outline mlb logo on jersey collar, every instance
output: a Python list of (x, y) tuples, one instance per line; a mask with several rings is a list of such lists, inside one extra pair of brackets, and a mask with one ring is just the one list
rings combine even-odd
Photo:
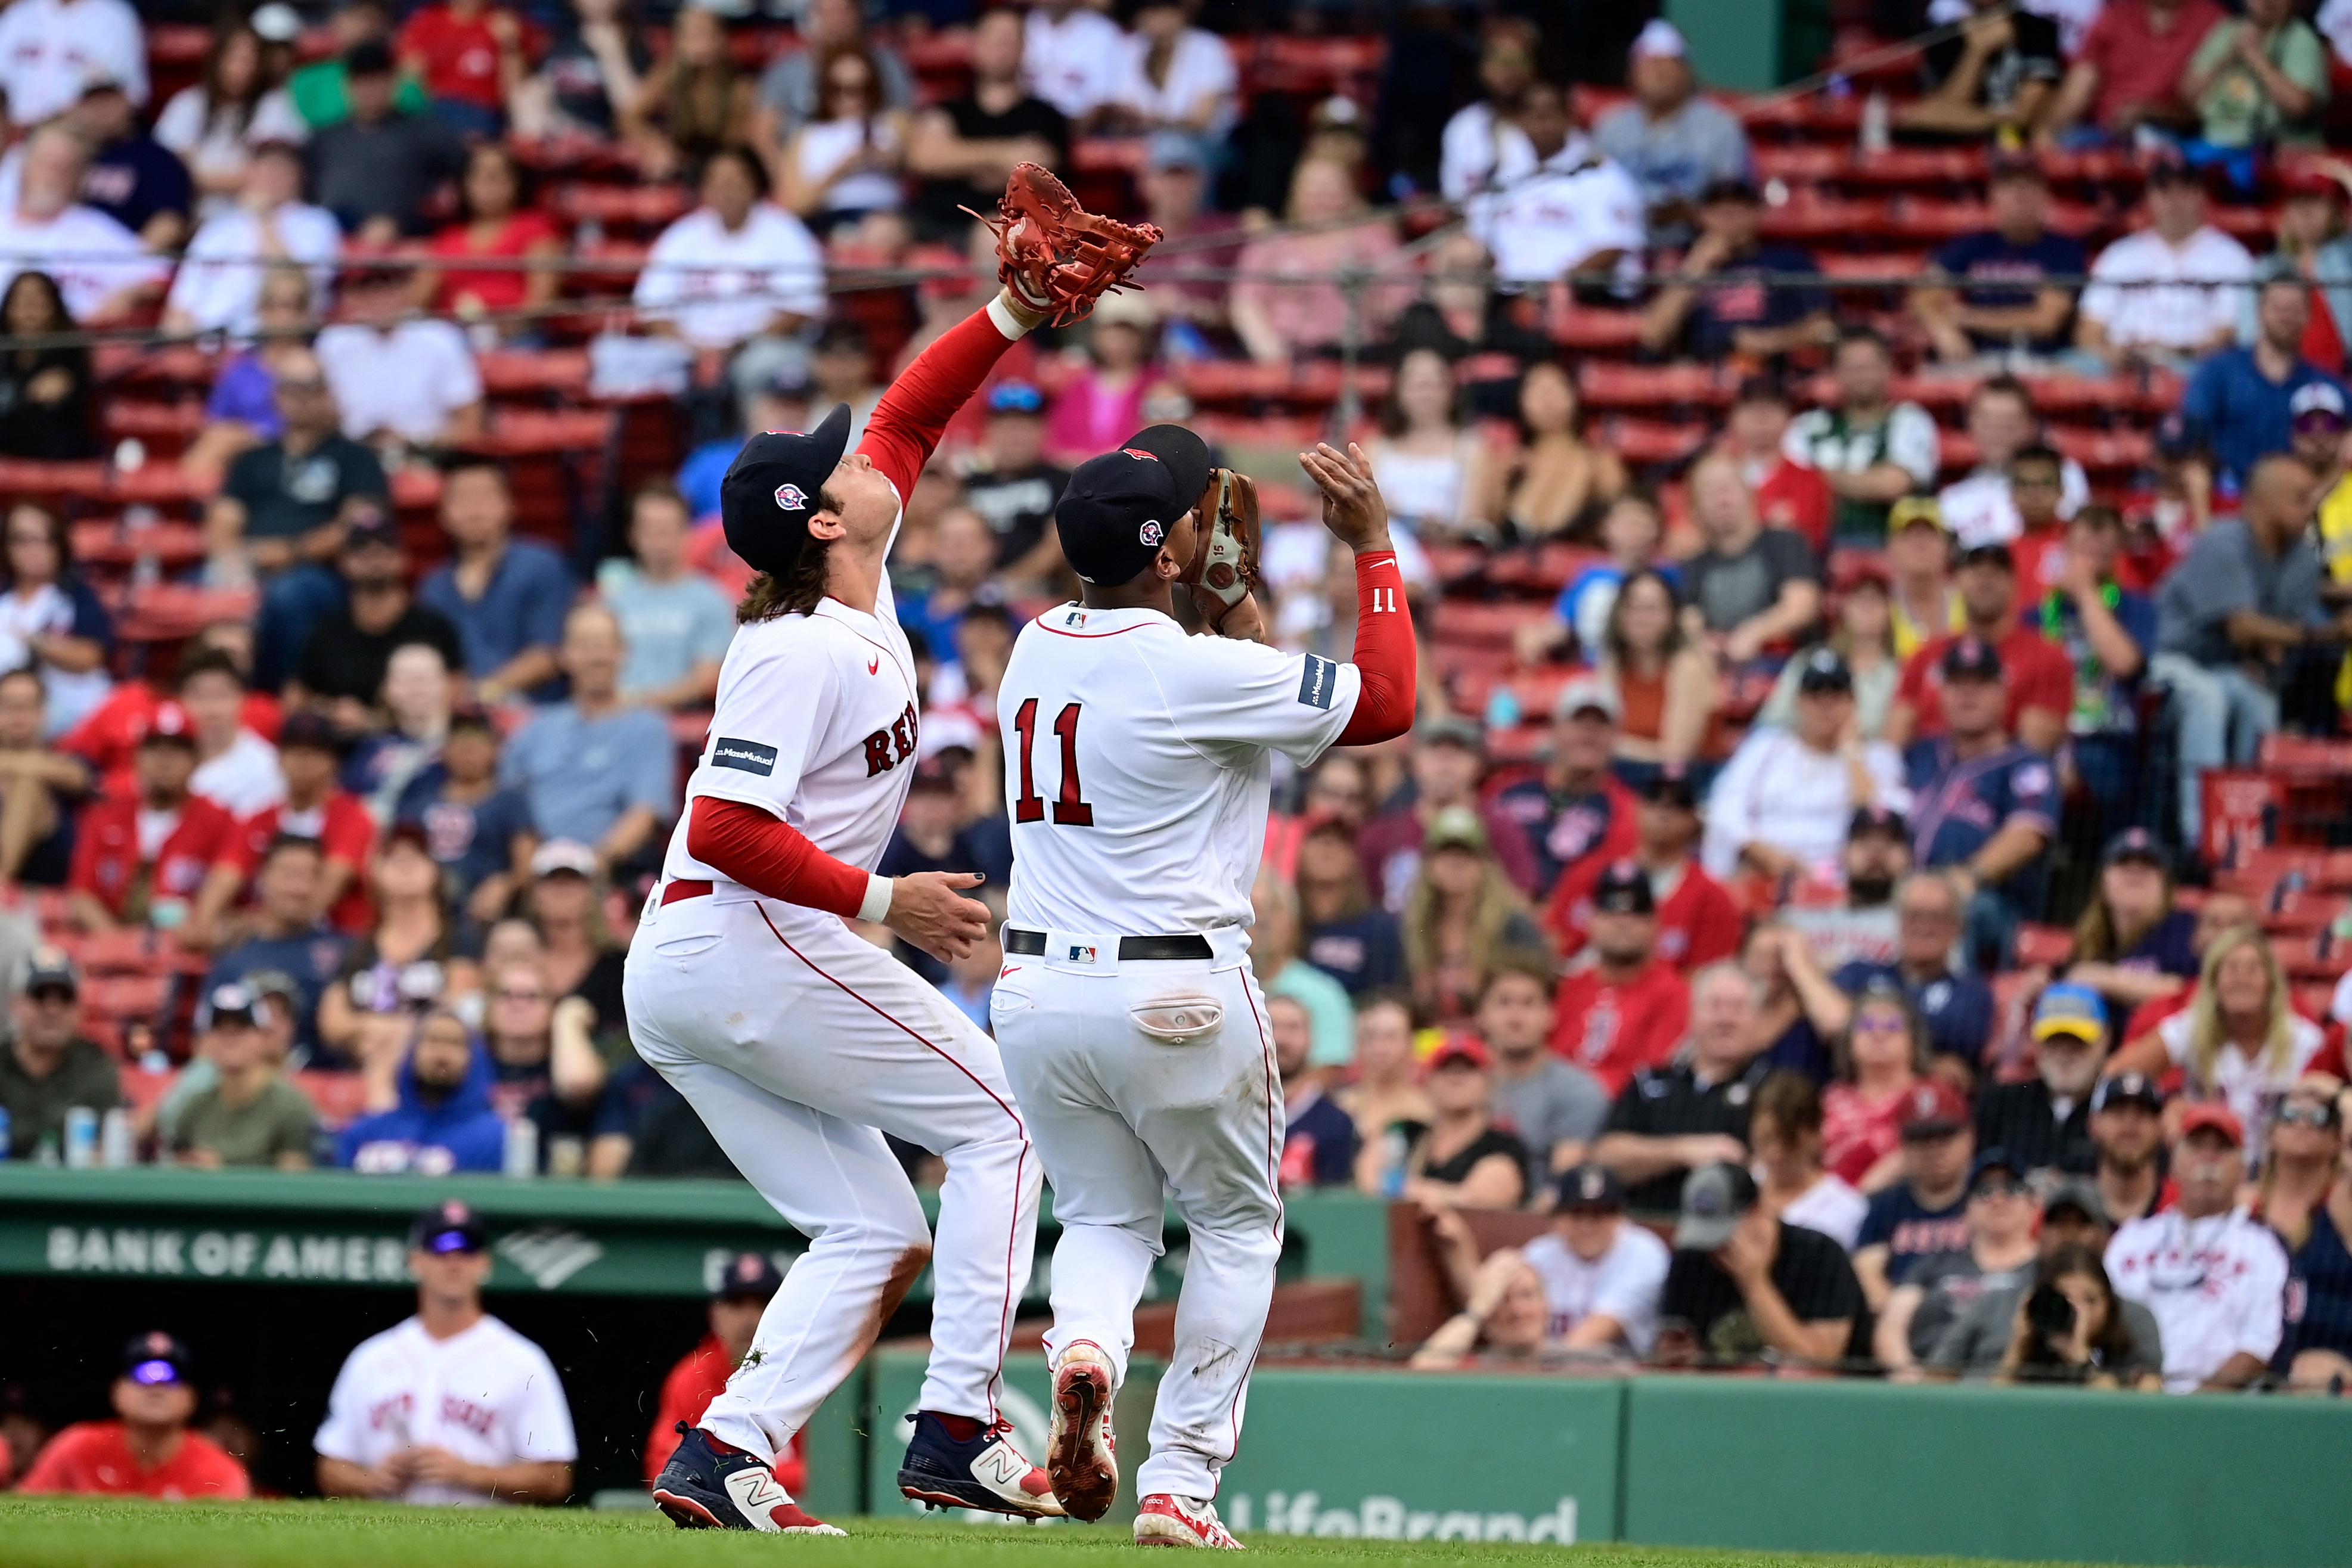
[(1066, 628), (1071, 630), (1081, 630), (1087, 622), (1087, 612), (1080, 608), (1073, 608), (1063, 616), (1063, 623)]

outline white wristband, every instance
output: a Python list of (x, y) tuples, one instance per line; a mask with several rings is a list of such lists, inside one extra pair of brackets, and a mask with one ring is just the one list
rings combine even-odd
[(1007, 340), (1016, 341), (1023, 338), (1030, 329), (1019, 320), (1006, 304), (1002, 292), (992, 298), (985, 310), (992, 321)]
[(892, 902), (894, 883), (892, 879), (870, 873), (868, 886), (856, 915), (862, 921), (877, 924), (885, 921)]

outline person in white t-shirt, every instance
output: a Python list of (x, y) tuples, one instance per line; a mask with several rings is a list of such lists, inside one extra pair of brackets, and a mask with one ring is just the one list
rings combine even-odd
[(1047, 0), (1027, 13), (1023, 67), (1034, 92), (1075, 122), (1087, 120), (1114, 99), (1126, 58), (1128, 38), (1118, 24), (1090, 5), (1073, 0)]
[(0, 90), (5, 90), (8, 121), (18, 128), (45, 122), (75, 104), (89, 83), (104, 79), (120, 83), (134, 105), (144, 107), (149, 96), (145, 40), (136, 10), (123, 0), (15, 0), (0, 16)]
[[(1828, 1236), (1852, 1253), (1869, 1203), (1854, 1186), (1823, 1168), (1822, 1115), (1819, 1088), (1801, 1072), (1784, 1070), (1772, 1072), (1758, 1089), (1751, 1107), (1748, 1140), (1761, 1204), (1778, 1212), (1782, 1223), (1802, 1227)], [(1802, 942), (1788, 941), (1782, 948), (1805, 951)]]
[[(1965, 551), (1980, 544), (2011, 542), (2020, 537), (2024, 528), (2011, 494), (2010, 463), (2019, 452), (2035, 442), (2040, 423), (2030, 390), (2013, 376), (2000, 375), (1986, 380), (1969, 396), (1967, 428), (1979, 457), (1969, 475), (1937, 493), (1942, 522)], [(2086, 474), (2076, 459), (2063, 457), (2057, 516), (2069, 520), (2091, 498)]]
[(1564, 89), (1540, 80), (1522, 93), (1517, 125), (1534, 156), (1535, 166), (1517, 175), (1507, 157), (1496, 171), (1505, 188), (1474, 198), (1468, 209), (1468, 226), (1493, 256), (1497, 277), (1512, 282), (1549, 281), (1571, 272), (1606, 271), (1638, 259), (1646, 241), (1646, 212), (1640, 187), (1622, 167), (1601, 155), (1573, 127)]
[(236, 208), (252, 157), (267, 141), (303, 142), (310, 130), (283, 86), (268, 86), (262, 37), (250, 25), (238, 25), (216, 32), (205, 61), (204, 78), (171, 96), (155, 120), (153, 139), (178, 156), (188, 168), (199, 193), (198, 217), (207, 220)]
[(192, 792), (217, 804), (242, 821), (285, 800), (285, 786), (275, 747), (243, 723), (246, 682), (227, 652), (210, 648), (189, 656), (180, 668), (178, 694), (194, 728), (199, 764), (189, 783)]
[(22, 147), (19, 176), (13, 204), (0, 211), (0, 295), (20, 270), (41, 269), (54, 277), (68, 309), (79, 326), (106, 325), (161, 295), (172, 271), (168, 260), (151, 255), (137, 236), (110, 216), (76, 200), (90, 155), (82, 139), (63, 126), (50, 124), (34, 131)]
[(1449, 200), (1459, 201), (1504, 183), (1513, 172), (1524, 173), (1535, 164), (1533, 151), (1515, 122), (1520, 98), (1536, 78), (1537, 35), (1533, 24), (1520, 17), (1500, 17), (1486, 24), (1477, 72), (1483, 96), (1450, 117), (1441, 136), (1440, 189)]
[(1108, 106), (1122, 124), (1149, 131), (1172, 131), (1212, 139), (1223, 138), (1239, 117), (1239, 78), (1228, 45), (1216, 35), (1186, 25), (1196, 6), (1188, 0), (1144, 0), (1134, 14), (1134, 33), (1123, 41), (1122, 58)]
[(1910, 799), (1900, 779), (1900, 761), (1892, 747), (1882, 741), (1864, 742), (1850, 732), (1854, 702), (1851, 672), (1832, 649), (1809, 652), (1799, 677), (1795, 723), (1787, 730), (1759, 727), (1742, 741), (1711, 789), (1700, 861), (1707, 872), (1721, 881), (1748, 869), (1770, 877), (1811, 873), (1832, 884), (1856, 810), (1873, 805), (1907, 811)]
[(1647, 1355), (1655, 1337), (1658, 1301), (1671, 1258), (1668, 1249), (1656, 1235), (1624, 1219), (1625, 1195), (1622, 1182), (1609, 1167), (1588, 1162), (1571, 1167), (1559, 1176), (1550, 1232), (1527, 1243), (1522, 1255), (1543, 1281), (1550, 1310), (1549, 1335), (1570, 1349), (1625, 1349), (1636, 1357)]
[(452, 322), (414, 315), (405, 273), (387, 273), (350, 282), (345, 292), (350, 319), (321, 330), (314, 348), (341, 419), (343, 433), (353, 441), (372, 442), (390, 436), (415, 445), (449, 444), (469, 440), (482, 429), (484, 388), (465, 333)]
[(2149, 362), (2185, 370), (2198, 359), (2233, 342), (2254, 262), (2240, 242), (2207, 224), (2202, 176), (2184, 164), (2169, 160), (2158, 162), (2148, 172), (2146, 192), (2151, 224), (2116, 241), (2098, 256), (2079, 304), (2077, 347), (2115, 369)]
[(2245, 1133), (2238, 1117), (2223, 1104), (2207, 1102), (2185, 1109), (2170, 1166), (2179, 1194), (2176, 1207), (2128, 1222), (2116, 1232), (2105, 1251), (2105, 1266), (2117, 1297), (2146, 1304), (2161, 1328), (2165, 1388), (2175, 1393), (2243, 1387), (2261, 1375), (2281, 1343), (2289, 1264), (2278, 1236), (2244, 1208), (2232, 1207), (2244, 1170)]
[(164, 329), (175, 332), (224, 330), (244, 340), (257, 329), (259, 298), (268, 262), (291, 261), (308, 267), (315, 299), (325, 300), (341, 249), (341, 229), (331, 213), (299, 201), (303, 172), (299, 150), (288, 142), (268, 142), (257, 149), (247, 169), (243, 188), (236, 204), (205, 219), (192, 239), (166, 301)]
[(806, 329), (826, 313), (824, 262), (817, 242), (799, 219), (767, 201), (768, 175), (757, 158), (738, 150), (723, 150), (708, 160), (700, 185), (701, 205), (667, 227), (653, 246), (635, 289), (635, 302), (646, 330), (703, 351), (737, 354), (730, 375), (741, 401), (779, 370), (807, 365)]
[(467, 1205), (451, 1199), (427, 1211), (411, 1227), (407, 1261), (419, 1281), (417, 1314), (359, 1344), (346, 1360), (331, 1390), (327, 1417), (314, 1437), (317, 1483), (324, 1494), (431, 1504), (558, 1503), (571, 1494), (577, 1448), (572, 1420), (557, 1372), (541, 1349), (483, 1310), (480, 1292), (493, 1268), (487, 1234)]

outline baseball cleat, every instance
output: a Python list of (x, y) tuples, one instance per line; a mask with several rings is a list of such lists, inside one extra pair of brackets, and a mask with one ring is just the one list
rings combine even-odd
[(705, 1431), (678, 1423), (681, 1440), (654, 1485), (652, 1498), (677, 1527), (684, 1529), (717, 1529), (841, 1537), (845, 1532), (803, 1511), (777, 1479), (769, 1465), (750, 1453), (717, 1443)]
[(925, 1410), (909, 1418), (916, 1427), (897, 1479), (904, 1497), (940, 1507), (964, 1508), (1031, 1519), (1066, 1516), (1044, 1470), (1031, 1462), (1011, 1441), (1011, 1424), (1003, 1420), (982, 1427), (969, 1441), (954, 1437), (941, 1416)]
[(1070, 1345), (1055, 1375), (1046, 1471), (1053, 1492), (1069, 1516), (1089, 1522), (1101, 1519), (1116, 1499), (1118, 1482), (1111, 1415), (1114, 1389), (1111, 1365), (1098, 1347), (1087, 1341)]
[(1142, 1498), (1134, 1523), (1134, 1540), (1138, 1545), (1241, 1551), (1245, 1549), (1223, 1525), (1211, 1500), (1160, 1493)]

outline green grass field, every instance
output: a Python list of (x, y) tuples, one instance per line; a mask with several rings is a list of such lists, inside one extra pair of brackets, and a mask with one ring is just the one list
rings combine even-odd
[[(1141, 1560), (1121, 1528), (965, 1527), (918, 1522), (846, 1521), (850, 1539), (781, 1539), (676, 1531), (656, 1516), (563, 1511), (438, 1511), (296, 1502), (226, 1506), (0, 1497), (0, 1568), (648, 1568), (793, 1560), (832, 1568), (1108, 1568)], [(1560, 1548), (1501, 1544), (1364, 1542), (1262, 1536), (1246, 1538), (1252, 1559), (1262, 1563), (1328, 1565), (1370, 1563), (1386, 1568), (1521, 1563), (1616, 1568), (1869, 1568), (1874, 1564), (1959, 1565), (1967, 1560), (1819, 1556), (1613, 1546)]]

